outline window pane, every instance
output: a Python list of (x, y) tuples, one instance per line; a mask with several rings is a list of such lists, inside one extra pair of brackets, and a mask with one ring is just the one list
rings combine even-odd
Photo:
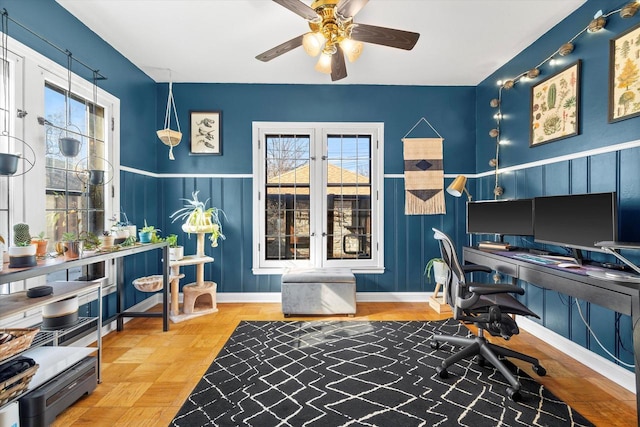
[[(60, 241), (64, 232), (79, 234), (86, 231), (100, 235), (105, 227), (105, 188), (102, 183), (112, 177), (113, 169), (106, 159), (108, 150), (105, 145), (105, 111), (103, 107), (95, 106), (92, 102), (67, 91), (68, 90), (46, 82), (44, 89), (45, 95), (45, 135), (46, 139), (45, 170), (47, 228), (46, 234), (53, 242)], [(61, 152), (59, 144), (60, 137), (70, 137), (80, 141), (80, 152), (74, 157), (65, 157)], [(69, 272), (69, 277), (92, 276), (85, 267), (84, 271)], [(103, 266), (90, 268), (99, 273)], [(54, 242), (50, 249), (55, 249)]]
[(327, 175), (327, 235), (327, 259), (371, 259), (371, 183), (370, 179), (371, 163), (371, 137), (367, 135), (329, 135), (327, 143), (328, 150)]
[(310, 139), (308, 135), (267, 135), (266, 140), (266, 160), (265, 164), (267, 181), (265, 190), (266, 198), (265, 208), (266, 250), (266, 259), (274, 260), (289, 259), (310, 259), (310, 203), (309, 199), (310, 189)]

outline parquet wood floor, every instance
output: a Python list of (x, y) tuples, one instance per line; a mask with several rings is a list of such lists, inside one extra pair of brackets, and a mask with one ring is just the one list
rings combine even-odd
[[(81, 399), (57, 417), (53, 427), (104, 426), (167, 426), (240, 321), (245, 320), (310, 320), (314, 317), (292, 317), (285, 319), (280, 310), (280, 304), (234, 304), (218, 304), (219, 312), (171, 325), (169, 332), (162, 332), (160, 318), (136, 318), (127, 323), (123, 332), (112, 332), (104, 338), (103, 353), (103, 380), (92, 394)], [(637, 417), (635, 395), (527, 333), (523, 332), (506, 343), (502, 339), (496, 342), (538, 357), (549, 373), (544, 377), (537, 377), (526, 364), (519, 365), (558, 396), (598, 426), (635, 426)], [(358, 303), (357, 315), (353, 317), (324, 316), (319, 319), (372, 320), (430, 320), (447, 318), (431, 310), (426, 303)]]

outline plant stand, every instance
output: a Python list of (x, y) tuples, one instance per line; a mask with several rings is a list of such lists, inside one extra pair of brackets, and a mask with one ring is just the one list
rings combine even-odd
[[(171, 297), (171, 309), (169, 317), (175, 324), (191, 318), (211, 313), (217, 312), (216, 297), (217, 283), (204, 280), (204, 264), (214, 262), (214, 258), (204, 255), (204, 245), (205, 233), (197, 233), (197, 246), (196, 255), (189, 255), (178, 261), (170, 261), (171, 274), (172, 278), (170, 287)], [(188, 284), (183, 287), (184, 298), (182, 313), (179, 307), (179, 293), (180, 267), (194, 265), (196, 266), (196, 282)]]
[(445, 301), (444, 295), (440, 296), (438, 295), (442, 284), (436, 283), (433, 295), (429, 299), (429, 303), (430, 307), (434, 309), (438, 313), (442, 314), (444, 313), (448, 313), (452, 312), (451, 307)]

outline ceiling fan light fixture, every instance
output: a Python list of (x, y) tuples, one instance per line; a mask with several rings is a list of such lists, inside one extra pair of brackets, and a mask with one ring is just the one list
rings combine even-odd
[(302, 44), (304, 49), (307, 54), (313, 57), (317, 56), (322, 50), (325, 40), (324, 36), (318, 32), (309, 32), (304, 35), (302, 40)]
[(349, 38), (345, 38), (340, 42), (340, 46), (347, 58), (351, 63), (355, 62), (360, 56), (362, 53), (364, 46), (362, 42), (356, 41)]
[(320, 56), (317, 63), (316, 62), (315, 70), (319, 72), (327, 74), (331, 74), (332, 57), (333, 56), (325, 51), (323, 51), (323, 52)]

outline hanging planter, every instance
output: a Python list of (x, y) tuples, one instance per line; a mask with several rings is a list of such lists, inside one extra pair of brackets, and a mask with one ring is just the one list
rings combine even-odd
[(18, 161), (21, 157), (19, 155), (6, 153), (0, 153), (0, 175), (13, 175), (17, 172)]
[(68, 71), (68, 88), (65, 97), (65, 123), (64, 136), (60, 136), (58, 140), (58, 144), (60, 152), (63, 156), (72, 158), (77, 156), (80, 153), (81, 141), (70, 135), (69, 127), (73, 127), (77, 129), (77, 133), (81, 135), (81, 130), (76, 126), (71, 123), (71, 106), (70, 99), (72, 90), (72, 55), (69, 51), (67, 56), (68, 62), (67, 73)]
[(75, 157), (79, 154), (80, 150), (81, 142), (75, 138), (69, 137), (60, 137), (59, 140), (59, 149), (61, 154), (66, 157), (71, 157), (71, 158)]
[(114, 171), (113, 165), (105, 158), (98, 156), (92, 156), (94, 157), (80, 159), (75, 167), (76, 175), (79, 180), (85, 184), (93, 186), (99, 186), (107, 184), (113, 179)]
[[(169, 155), (169, 160), (175, 160), (173, 153), (173, 147), (177, 146), (181, 141), (182, 136), (175, 103), (172, 90), (172, 85), (171, 76), (170, 76), (168, 97), (165, 115), (164, 127), (165, 128), (156, 132), (159, 139), (166, 145), (170, 146)], [(173, 112), (177, 126), (177, 131), (171, 129), (171, 109)]]
[[(20, 153), (13, 154), (11, 153), (0, 153), (0, 176), (20, 176), (27, 173), (34, 167), (36, 159), (35, 158), (35, 153), (31, 146), (24, 141), (18, 138), (10, 136), (3, 132), (2, 134), (2, 138), (13, 139), (23, 144), (24, 147), (28, 148), (32, 155), (33, 160), (32, 161)], [(20, 160), (23, 160), (28, 166), (20, 174), (16, 174)]]
[(0, 134), (0, 147), (5, 147), (8, 151), (17, 144), (11, 144), (11, 140), (21, 143), (23, 147), (27, 147), (32, 152), (33, 162), (29, 161), (19, 153), (0, 153), (0, 176), (15, 176), (18, 169), (19, 160), (22, 159), (31, 166), (27, 167), (19, 175), (23, 175), (32, 169), (35, 164), (36, 158), (33, 148), (23, 140), (9, 134), (10, 130), (10, 123), (9, 118), (11, 114), (9, 107), (11, 105), (9, 85), (9, 67), (8, 30), (8, 14), (5, 12), (2, 16), (1, 29), (2, 39), (1, 56), (2, 66), (2, 92), (4, 96), (4, 109), (6, 113), (4, 116), (3, 130)]

